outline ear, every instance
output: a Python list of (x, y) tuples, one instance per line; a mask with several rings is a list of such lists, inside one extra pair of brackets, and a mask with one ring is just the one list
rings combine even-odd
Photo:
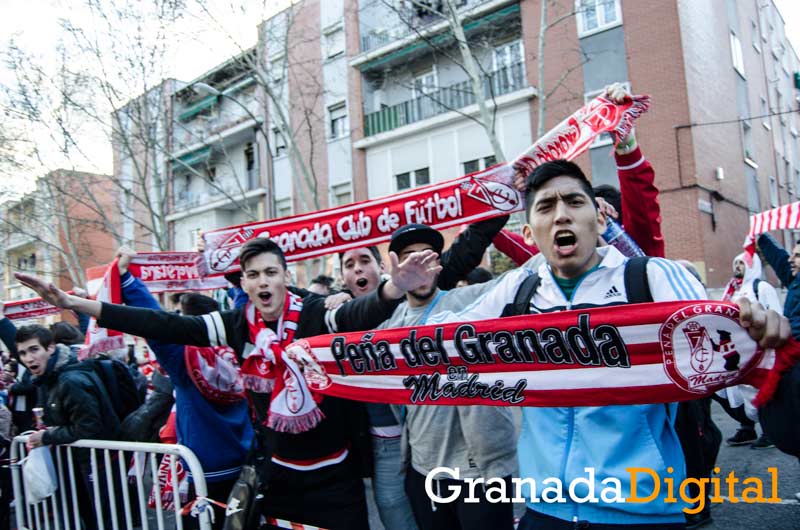
[(291, 285), (292, 279), (291, 272), (287, 269), (289, 268), (285, 268), (284, 273), (284, 281), (286, 285)]
[(531, 225), (526, 223), (523, 227), (522, 232), (523, 238), (526, 244), (530, 246), (535, 245), (538, 247), (533, 236), (533, 230)]
[(48, 354), (52, 354), (55, 351), (56, 347), (55, 343), (51, 343), (51, 344), (47, 349)]
[(597, 222), (598, 236), (602, 236), (605, 232), (607, 228), (606, 217), (604, 213), (603, 213), (598, 209), (596, 210), (597, 218)]

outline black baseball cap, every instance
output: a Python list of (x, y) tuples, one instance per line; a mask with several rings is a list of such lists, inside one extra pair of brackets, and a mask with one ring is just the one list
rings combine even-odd
[(390, 242), (389, 251), (398, 254), (409, 245), (417, 243), (425, 243), (430, 245), (436, 253), (441, 254), (444, 244), (444, 238), (438, 231), (424, 224), (408, 224), (399, 228), (392, 234)]

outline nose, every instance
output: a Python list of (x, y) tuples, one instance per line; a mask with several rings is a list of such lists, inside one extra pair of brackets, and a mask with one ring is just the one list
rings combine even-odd
[(556, 203), (554, 213), (554, 222), (558, 224), (563, 224), (571, 221), (571, 217), (569, 214), (569, 210), (567, 206), (563, 200), (558, 200)]

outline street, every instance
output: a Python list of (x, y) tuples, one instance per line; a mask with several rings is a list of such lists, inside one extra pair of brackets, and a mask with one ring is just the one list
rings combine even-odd
[[(767, 467), (778, 467), (778, 495), (783, 501), (779, 504), (766, 504), (726, 503), (712, 505), (712, 513), (713, 523), (702, 528), (709, 530), (800, 530), (800, 502), (793, 495), (800, 490), (800, 464), (796, 458), (783, 453), (777, 449), (754, 450), (747, 446), (729, 447), (724, 440), (736, 433), (737, 423), (726, 414), (718, 404), (712, 403), (712, 417), (724, 436), (717, 463), (723, 478), (733, 469), (740, 481), (736, 491), (740, 495), (742, 490), (741, 481), (747, 477), (759, 477), (763, 482), (765, 496), (769, 497), (770, 478)], [(372, 530), (385, 530), (378, 517), (371, 490), (368, 485), (367, 495), (370, 514), (370, 526)], [(519, 515), (524, 512), (524, 507), (520, 505), (514, 511)], [(722, 482), (723, 494), (727, 487)]]

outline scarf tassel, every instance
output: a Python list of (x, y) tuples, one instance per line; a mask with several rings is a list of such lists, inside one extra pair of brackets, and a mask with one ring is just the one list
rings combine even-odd
[(266, 423), (267, 427), (276, 431), (295, 434), (308, 431), (316, 427), (325, 417), (324, 413), (317, 407), (315, 407), (306, 413), (299, 415), (284, 415), (271, 410)]

